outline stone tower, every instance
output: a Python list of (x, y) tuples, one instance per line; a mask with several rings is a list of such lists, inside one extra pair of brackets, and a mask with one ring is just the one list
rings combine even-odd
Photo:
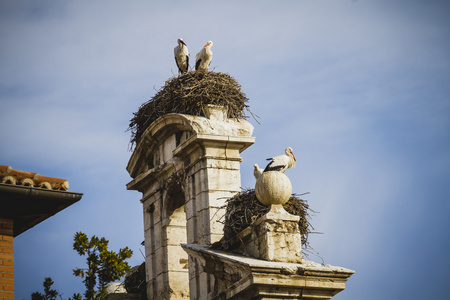
[[(210, 72), (190, 72), (166, 83), (163, 92), (156, 94), (163, 97), (139, 112), (146, 122), (154, 121), (145, 128), (139, 128), (139, 139), (126, 168), (133, 180), (127, 184), (127, 189), (141, 191), (144, 217), (146, 289), (148, 299), (206, 299), (210, 300), (285, 299), (330, 299), (345, 288), (345, 282), (355, 272), (341, 267), (325, 266), (302, 259), (299, 217), (284, 211), (281, 200), (286, 201), (290, 198), (292, 187), (288, 178), (280, 172), (266, 172), (260, 175), (255, 188), (256, 197), (267, 206), (271, 205), (270, 211), (226, 241), (230, 246), (226, 252), (209, 247), (223, 237), (223, 224), (226, 201), (241, 191), (240, 164), (243, 160), (239, 154), (254, 143), (253, 126), (244, 119), (230, 118), (235, 112), (227, 112), (223, 106), (209, 105), (204, 106), (200, 103), (218, 103), (218, 95), (225, 96), (226, 101), (220, 100), (234, 111), (236, 105), (229, 99), (241, 99), (239, 108), (243, 110), (246, 97), (240, 91), (240, 86), (228, 75)], [(199, 108), (204, 117), (177, 113), (164, 113), (166, 108), (178, 107), (189, 104), (188, 112)], [(170, 100), (169, 104), (161, 99)]]
[(150, 125), (143, 134), (128, 163), (127, 170), (133, 179), (126, 187), (131, 190), (139, 190), (142, 194), (144, 217), (147, 288), (148, 299), (204, 299), (203, 295), (207, 295), (211, 276), (206, 273), (197, 258), (190, 256), (182, 249), (181, 244), (193, 244), (207, 246), (219, 240), (223, 234), (223, 224), (217, 221), (225, 214), (225, 201), (240, 191), (241, 181), (240, 174), (241, 152), (254, 143), (253, 127), (248, 121), (227, 118), (227, 111), (222, 107), (209, 105), (205, 110), (206, 118), (173, 113), (162, 116)]

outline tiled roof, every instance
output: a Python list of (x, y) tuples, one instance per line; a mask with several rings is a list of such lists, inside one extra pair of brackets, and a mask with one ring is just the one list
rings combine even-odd
[(69, 189), (69, 185), (68, 181), (64, 179), (42, 176), (37, 173), (23, 171), (13, 170), (13, 168), (9, 166), (0, 165), (0, 182), (4, 184), (19, 185), (40, 188), (51, 190), (61, 190), (65, 191)]

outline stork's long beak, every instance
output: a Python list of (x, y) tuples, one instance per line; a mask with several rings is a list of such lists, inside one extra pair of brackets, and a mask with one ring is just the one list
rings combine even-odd
[(292, 151), (291, 152), (291, 153), (295, 161), (296, 161), (296, 159)]
[(208, 46), (209, 44), (208, 42), (205, 46), (204, 44), (204, 47)]
[(180, 42), (185, 45), (186, 46), (187, 46), (185, 42), (183, 41)]

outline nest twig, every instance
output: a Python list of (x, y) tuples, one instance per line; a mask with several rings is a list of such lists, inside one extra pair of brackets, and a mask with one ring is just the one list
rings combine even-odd
[(204, 107), (208, 104), (221, 105), (227, 108), (228, 118), (247, 119), (244, 109), (251, 113), (247, 104), (248, 99), (238, 83), (234, 78), (227, 74), (218, 72), (201, 72), (191, 71), (179, 76), (173, 77), (166, 81), (164, 86), (160, 89), (152, 99), (142, 105), (134, 116), (130, 121), (129, 129), (132, 135), (130, 142), (132, 146), (138, 143), (143, 133), (155, 120), (164, 115), (170, 113), (176, 113), (187, 114), (197, 116), (204, 116)]
[[(220, 248), (227, 250), (230, 246), (230, 242), (234, 236), (249, 226), (270, 210), (270, 207), (263, 205), (257, 200), (255, 190), (253, 189), (248, 189), (227, 200), (226, 211), (224, 223), (224, 235), (220, 243), (221, 243)], [(308, 235), (314, 229), (309, 221), (311, 218), (310, 212), (315, 213), (309, 206), (306, 201), (302, 199), (296, 194), (292, 194), (288, 202), (283, 205), (284, 209), (289, 213), (300, 216), (299, 224), (300, 232), (302, 236), (302, 247), (305, 248), (309, 246), (308, 239)]]

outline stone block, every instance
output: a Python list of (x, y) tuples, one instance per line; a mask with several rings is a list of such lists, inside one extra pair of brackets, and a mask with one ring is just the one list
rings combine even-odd
[(162, 151), (163, 155), (163, 161), (166, 162), (172, 158), (173, 156), (173, 151), (176, 147), (176, 139), (175, 134), (171, 134), (163, 143), (163, 147)]
[(180, 229), (186, 226), (186, 214), (184, 210), (184, 206), (175, 210), (170, 217), (165, 219), (165, 226), (172, 226), (180, 228)]
[(156, 278), (156, 275), (158, 274), (154, 274), (152, 266), (153, 265), (152, 260), (153, 255), (154, 257), (154, 254), (150, 256), (146, 256), (145, 262), (146, 268), (146, 278), (147, 282), (151, 280), (152, 278)]
[(240, 189), (235, 191), (225, 190), (208, 190), (198, 194), (202, 196), (200, 198), (202, 202), (201, 207), (205, 208), (208, 207), (222, 207), (226, 205), (226, 201), (230, 198), (236, 195), (240, 190)]
[(224, 224), (221, 222), (224, 222), (224, 217), (226, 212), (226, 208), (216, 208), (210, 207), (209, 212), (210, 210), (210, 233), (213, 234), (223, 234), (223, 230)]
[[(153, 184), (149, 184), (143, 192), (143, 199), (151, 198), (155, 196), (155, 194), (158, 194), (158, 190), (160, 189), (160, 185), (159, 182), (154, 182)], [(155, 201), (152, 201), (149, 203), (153, 203)]]
[(161, 222), (159, 222), (155, 224), (153, 228), (153, 235), (152, 240), (154, 243), (154, 251), (158, 250), (159, 249), (163, 246), (163, 242), (165, 239), (165, 233), (163, 236), (163, 231)]
[(222, 159), (218, 159), (208, 158), (206, 162), (207, 168), (209, 169), (213, 168), (214, 169), (219, 169), (236, 170), (240, 171), (240, 161), (234, 160)]
[(153, 222), (156, 223), (160, 222), (162, 217), (161, 212), (161, 202), (159, 198), (158, 200), (153, 203), (153, 208), (150, 213), (153, 215)]
[(185, 270), (186, 263), (188, 259), (188, 255), (187, 254), (182, 248), (180, 245), (175, 246), (173, 245), (169, 245), (168, 247), (167, 245), (167, 250), (168, 270), (171, 271), (180, 271)]
[(238, 148), (233, 148), (227, 147), (226, 150), (226, 157), (229, 158), (235, 158), (235, 159), (237, 158), (241, 160), (240, 153), (240, 152)]
[(208, 177), (208, 190), (233, 190), (239, 191), (241, 183), (240, 179), (240, 175), (239, 171), (222, 169), (208, 169), (207, 175)]
[(187, 243), (197, 243), (198, 241), (198, 233), (196, 227), (197, 229), (197, 221), (196, 217), (194, 217), (187, 220), (187, 225), (186, 229), (187, 233)]
[(153, 297), (156, 293), (156, 277), (155, 279), (149, 280), (147, 280), (147, 299), (152, 299)]
[(143, 212), (143, 216), (144, 230), (148, 230), (150, 227), (150, 223), (151, 225), (150, 220), (151, 222), (150, 213), (148, 211), (144, 210)]
[(189, 299), (189, 275), (187, 270), (183, 270), (181, 271), (170, 271), (168, 274), (168, 282), (170, 289), (170, 299)]
[(178, 226), (167, 226), (166, 229), (167, 245), (180, 245), (181, 243), (185, 243), (187, 242), (187, 238), (186, 227)]
[[(258, 237), (259, 258), (271, 261), (288, 262), (302, 262), (301, 247), (301, 236), (297, 226), (292, 221), (288, 220), (277, 219), (277, 220), (266, 219), (262, 222), (256, 222), (255, 230)], [(298, 245), (294, 243), (298, 241)], [(298, 229), (295, 231), (292, 229)]]
[(144, 231), (144, 238), (145, 252), (147, 256), (151, 254), (153, 251), (154, 243), (153, 238), (151, 235), (151, 231), (152, 230), (148, 229)]
[(209, 194), (207, 193), (200, 193), (195, 196), (196, 203), (196, 213), (198, 216), (198, 212), (209, 207), (208, 202), (209, 204)]
[(202, 151), (199, 148), (198, 150), (190, 153), (189, 156), (189, 160), (188, 158), (189, 165), (185, 165), (186, 168), (189, 167), (189, 171), (188, 176), (192, 175), (198, 172), (206, 167), (206, 164), (203, 157)]
[(253, 226), (247, 228), (237, 235), (233, 242), (237, 248), (233, 250), (248, 256), (270, 261), (299, 263), (302, 263), (301, 240), (301, 236), (298, 224), (298, 216), (289, 215), (284, 209), (276, 213), (272, 212), (265, 215), (256, 221)]
[(203, 168), (196, 173), (196, 183), (198, 184), (196, 187), (196, 194), (200, 193), (200, 192), (208, 190), (208, 182), (210, 179), (209, 177), (208, 179), (208, 174), (206, 170), (206, 169)]
[(156, 290), (158, 291), (158, 295), (157, 299), (164, 299), (164, 296), (162, 296), (167, 290), (169, 287), (168, 288), (168, 283), (167, 272), (165, 272), (158, 274), (158, 276), (156, 278)]
[(207, 273), (203, 271), (201, 271), (199, 275), (199, 282), (200, 288), (199, 286), (200, 294), (201, 295), (208, 295), (210, 291), (209, 286), (209, 277)]
[(167, 256), (167, 252), (166, 247), (161, 247), (158, 249), (156, 249), (155, 254), (155, 259), (151, 261), (155, 264), (155, 268), (154, 269), (157, 276), (165, 272), (167, 272), (168, 268)]
[(207, 147), (205, 147), (205, 156), (210, 157), (226, 157), (226, 151), (224, 147), (221, 145), (224, 144), (220, 141), (215, 142), (213, 141), (209, 141)]
[(200, 171), (193, 173), (190, 179), (191, 179), (190, 186), (189, 184), (190, 192), (191, 192), (190, 195), (191, 197), (195, 197), (201, 190), (201, 175), (202, 171), (200, 169)]
[(205, 156), (209, 158), (222, 158), (234, 160), (241, 160), (239, 149), (234, 147), (230, 147), (228, 144), (229, 147), (224, 147), (226, 142), (219, 137), (219, 138), (212, 139), (204, 143), (205, 147)]
[(207, 207), (206, 209), (203, 209), (197, 212), (197, 230), (199, 234), (199, 238), (207, 233), (210, 233), (210, 211)]
[(189, 275), (190, 281), (198, 276), (199, 269), (198, 271), (199, 263), (199, 262), (197, 258), (190, 256), (188, 257), (189, 271)]
[(147, 281), (147, 299), (152, 299), (154, 294), (156, 293), (155, 286), (156, 285), (151, 282)]
[(191, 219), (191, 218), (196, 216), (197, 209), (196, 206), (196, 198), (190, 198), (186, 203), (184, 209), (185, 209), (186, 217), (187, 220)]

